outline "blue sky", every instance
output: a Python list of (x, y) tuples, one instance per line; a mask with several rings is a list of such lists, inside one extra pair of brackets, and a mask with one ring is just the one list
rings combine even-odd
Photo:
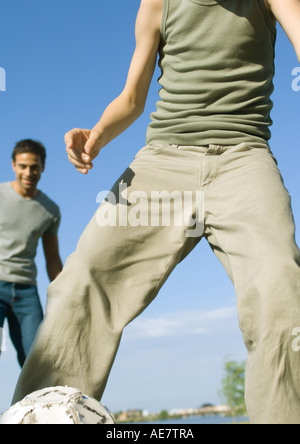
[[(0, 182), (14, 180), (10, 164), (11, 152), (16, 141), (25, 138), (34, 138), (42, 141), (48, 149), (47, 168), (39, 187), (60, 205), (63, 217), (60, 232), (60, 250), (64, 261), (74, 249), (81, 233), (97, 208), (96, 197), (100, 191), (109, 189), (144, 144), (150, 112), (154, 109), (158, 90), (157, 80), (159, 72), (155, 74), (144, 115), (124, 134), (102, 151), (91, 174), (86, 177), (77, 174), (66, 158), (63, 136), (72, 127), (90, 128), (97, 122), (105, 108), (123, 89), (134, 46), (134, 26), (139, 0), (101, 2), (97, 0), (45, 0), (6, 0), (1, 3), (0, 18), (0, 65), (6, 72), (6, 92), (0, 92)], [(218, 403), (223, 361), (226, 355), (238, 360), (247, 358), (238, 327), (234, 289), (225, 272), (206, 244), (202, 244), (176, 269), (156, 300), (143, 315), (126, 329), (119, 353), (103, 400), (113, 411), (130, 408), (141, 408), (156, 410), (167, 408), (197, 406), (207, 402)], [(300, 93), (292, 90), (292, 70), (300, 64), (287, 38), (279, 27), (276, 55), (276, 71), (274, 100), (272, 149), (277, 159), (287, 187), (292, 196), (296, 224), (300, 221), (299, 165), (299, 105)], [(0, 411), (8, 407), (19, 371), (14, 351), (8, 341), (8, 349), (0, 358)], [(39, 270), (38, 284), (44, 306), (48, 282), (42, 252), (40, 247), (37, 262)]]

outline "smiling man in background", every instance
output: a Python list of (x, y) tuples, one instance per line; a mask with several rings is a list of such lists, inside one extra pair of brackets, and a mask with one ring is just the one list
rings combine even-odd
[(0, 184), (0, 327), (3, 328), (4, 320), (8, 320), (11, 338), (17, 352), (19, 364), (22, 367), (29, 352), (38, 328), (43, 318), (43, 313), (37, 289), (35, 258), (39, 239), (42, 238), (48, 274), (51, 281), (55, 279), (62, 269), (62, 263), (59, 255), (58, 240), (57, 234), (60, 222), (60, 211), (58, 206), (43, 193), (36, 188), (38, 184), (45, 167), (46, 151), (41, 143), (31, 140), (22, 140), (16, 144), (12, 157), (12, 164), (16, 177), (16, 181)]

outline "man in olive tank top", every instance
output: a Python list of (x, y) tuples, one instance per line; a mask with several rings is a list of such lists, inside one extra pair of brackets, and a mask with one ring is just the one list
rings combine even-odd
[(206, 239), (232, 279), (237, 293), (240, 326), (249, 354), (246, 387), (247, 407), (252, 423), (300, 423), (300, 356), (296, 342), (300, 324), (300, 252), (295, 240), (295, 228), (290, 199), (269, 146), (274, 68), (274, 52), (277, 19), (290, 38), (300, 61), (300, 0), (142, 0), (136, 24), (136, 48), (124, 91), (106, 110), (93, 130), (73, 129), (65, 135), (68, 157), (80, 173), (87, 174), (93, 167), (93, 162), (102, 148), (128, 128), (143, 112), (158, 53), (161, 70), (159, 100), (147, 132), (147, 143), (111, 190), (82, 236), (75, 253), (69, 258), (62, 274), (49, 286), (47, 316), (21, 375), (15, 394), (14, 403), (32, 391), (52, 385), (72, 385), (93, 398), (101, 398), (125, 327), (149, 305), (178, 263), (183, 260), (202, 238)]

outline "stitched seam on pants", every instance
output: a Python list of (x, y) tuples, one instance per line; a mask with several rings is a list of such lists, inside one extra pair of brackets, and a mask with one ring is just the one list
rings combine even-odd
[(291, 386), (293, 392), (295, 397), (299, 400), (300, 399), (294, 383), (294, 378), (293, 380), (292, 374), (290, 362), (290, 359), (286, 360), (289, 362), (287, 363), (288, 369), (288, 374)]
[[(231, 262), (230, 255), (221, 247), (221, 243), (218, 240), (215, 234), (210, 230), (210, 234), (213, 238), (215, 242), (216, 245), (223, 251), (227, 258), (231, 268), (232, 272), (233, 283), (235, 283), (234, 270)], [(255, 347), (255, 349), (257, 345), (255, 340), (250, 336), (246, 332), (244, 328), (242, 327), (239, 314), (239, 309), (238, 311), (238, 319), (239, 327), (243, 335), (249, 339), (252, 342)], [(237, 296), (237, 308), (238, 306), (238, 294)], [(226, 269), (222, 263), (222, 266)]]

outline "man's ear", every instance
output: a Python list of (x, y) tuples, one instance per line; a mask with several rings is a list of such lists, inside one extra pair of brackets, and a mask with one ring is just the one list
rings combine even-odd
[(15, 173), (16, 171), (16, 164), (14, 160), (12, 160), (12, 168)]

